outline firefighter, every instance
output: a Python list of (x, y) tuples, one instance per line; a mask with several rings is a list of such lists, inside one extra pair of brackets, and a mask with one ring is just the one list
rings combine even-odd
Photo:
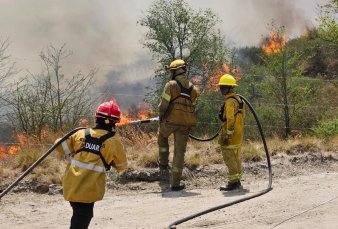
[(94, 203), (103, 198), (105, 191), (106, 173), (113, 166), (119, 173), (127, 168), (127, 162), (124, 148), (119, 139), (115, 136), (115, 125), (120, 119), (120, 110), (118, 105), (114, 101), (102, 103), (98, 108), (95, 115), (96, 126), (92, 128), (82, 129), (78, 131), (71, 136), (58, 147), (57, 151), (66, 155), (69, 160), (63, 179), (63, 193), (65, 200), (69, 201), (73, 211), (70, 228), (77, 229), (87, 228), (93, 216)]
[(190, 130), (196, 124), (195, 107), (195, 102), (198, 95), (196, 87), (192, 83), (188, 81), (185, 75), (187, 68), (186, 64), (182, 59), (178, 59), (171, 62), (168, 69), (169, 71), (170, 81), (166, 83), (161, 97), (161, 101), (159, 105), (159, 112), (160, 124), (158, 132), (159, 158), (159, 167), (161, 175), (169, 173), (169, 149), (168, 138), (172, 133), (174, 136), (174, 152), (171, 171), (170, 184), (171, 191), (179, 191), (185, 189), (185, 184), (181, 180), (184, 163), (184, 157)]
[(229, 74), (224, 74), (220, 79), (218, 84), (221, 92), (225, 99), (225, 102), (222, 107), (220, 111), (219, 116), (222, 122), (222, 127), (219, 138), (218, 142), (220, 145), (224, 161), (228, 169), (228, 183), (220, 187), (220, 191), (229, 191), (242, 188), (241, 182), (240, 181), (242, 177), (241, 151), (241, 147), (243, 140), (244, 130), (244, 126), (245, 110), (244, 103), (239, 96), (235, 94), (234, 89), (237, 85), (235, 78)]

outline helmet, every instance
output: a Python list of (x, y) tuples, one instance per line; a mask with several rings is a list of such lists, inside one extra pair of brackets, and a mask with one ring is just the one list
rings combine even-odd
[(221, 77), (218, 84), (219, 86), (223, 85), (228, 86), (238, 86), (235, 79), (232, 75), (228, 74), (226, 74), (222, 76)]
[(181, 59), (177, 59), (177, 60), (172, 61), (169, 66), (169, 70), (175, 70), (177, 69), (186, 67), (186, 63), (182, 60)]
[(96, 111), (95, 116), (97, 118), (101, 118), (110, 120), (114, 122), (119, 122), (121, 113), (118, 104), (113, 101), (108, 101), (110, 102), (105, 102), (99, 105), (99, 106)]

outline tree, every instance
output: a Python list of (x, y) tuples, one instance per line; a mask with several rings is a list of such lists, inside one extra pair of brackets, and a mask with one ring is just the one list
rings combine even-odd
[(62, 62), (73, 53), (65, 48), (65, 44), (59, 48), (56, 48), (52, 45), (48, 46), (45, 51), (41, 51), (40, 56), (45, 66), (45, 70), (44, 74), (48, 83), (49, 90), (47, 95), (49, 99), (48, 101), (51, 108), (51, 127), (53, 130), (62, 129), (64, 125), (64, 121), (68, 121), (68, 124), (74, 124), (78, 121), (78, 116), (85, 115), (86, 113), (91, 107), (94, 100), (87, 96), (86, 95), (91, 84), (94, 76), (98, 69), (91, 69), (89, 73), (84, 75), (81, 71), (70, 77), (66, 77), (62, 71)]
[[(209, 82), (210, 76), (210, 69), (221, 68), (223, 64), (227, 62), (226, 57), (229, 51), (224, 45), (224, 41), (220, 33), (215, 27), (219, 20), (213, 12), (209, 9), (196, 11), (191, 8), (182, 0), (157, 0), (151, 5), (146, 14), (139, 20), (139, 24), (147, 28), (147, 32), (143, 43), (144, 47), (148, 48), (153, 56), (162, 66), (167, 64), (177, 58), (184, 59), (188, 64), (187, 75), (190, 79), (197, 75), (201, 77), (200, 82), (202, 87), (206, 86)], [(154, 89), (151, 89), (147, 97), (150, 102), (154, 105), (157, 101), (164, 84), (168, 81), (165, 70), (161, 68), (155, 71), (155, 77), (156, 85)]]
[(43, 129), (47, 126), (50, 116), (49, 112), (50, 108), (48, 102), (48, 96), (47, 98), (49, 87), (48, 80), (38, 75), (36, 76), (32, 75), (17, 83), (14, 89), (11, 94), (6, 100), (10, 111), (7, 116), (15, 130), (20, 131), (24, 131), (27, 135), (34, 136), (41, 140), (42, 133)]
[(96, 98), (91, 97), (88, 92), (92, 84), (96, 69), (91, 69), (87, 75), (80, 72), (72, 76), (65, 76), (62, 70), (62, 61), (72, 53), (64, 49), (64, 45), (58, 49), (51, 45), (46, 50), (41, 52), (40, 56), (45, 67), (41, 74), (33, 74), (27, 75), (24, 79), (19, 81), (12, 89), (12, 93), (3, 99), (12, 111), (7, 115), (16, 130), (21, 130), (29, 135), (33, 135), (40, 139), (44, 128), (49, 128), (53, 131), (61, 130), (66, 127), (74, 127), (82, 117), (87, 117), (88, 114), (92, 113), (92, 108)]
[(320, 25), (319, 26), (319, 30), (321, 34), (321, 36), (324, 40), (329, 42), (333, 45), (337, 47), (338, 41), (338, 21), (337, 23), (338, 17), (338, 0), (328, 0), (327, 3), (321, 6), (321, 14), (319, 18)]
[(320, 38), (324, 41), (323, 45), (327, 48), (325, 51), (329, 54), (327, 58), (328, 60), (328, 72), (333, 72), (333, 77), (337, 79), (338, 64), (338, 60), (337, 62), (338, 57), (337, 52), (338, 54), (338, 0), (327, 0), (327, 3), (321, 6), (321, 14), (319, 18), (320, 24), (318, 28)]
[[(5, 117), (7, 110), (3, 97), (7, 97), (9, 94), (7, 89), (9, 85), (9, 77), (16, 73), (14, 69), (15, 65), (10, 59), (10, 55), (7, 52), (8, 46), (9, 48), (10, 43), (8, 38), (5, 39), (0, 37), (0, 109), (1, 107), (0, 116), (1, 119), (0, 124), (0, 132), (3, 133), (8, 133), (9, 127), (9, 123), (6, 122), (4, 117)], [(0, 134), (1, 135), (2, 135), (1, 139), (3, 140), (8, 139), (10, 134)]]
[(282, 119), (284, 126), (284, 137), (288, 137), (291, 133), (292, 125), (292, 119), (296, 117), (297, 112), (300, 112), (304, 106), (310, 103), (314, 90), (314, 86), (303, 77), (304, 65), (304, 61), (303, 54), (295, 49), (289, 48), (286, 41), (284, 27), (276, 28), (271, 34), (267, 43), (262, 46), (265, 55), (261, 56), (264, 64), (263, 67), (258, 67), (257, 72), (266, 77), (260, 83), (260, 87), (263, 91), (265, 95), (263, 99), (266, 104), (273, 104), (277, 105), (275, 110), (280, 110), (280, 116), (275, 118)]
[(1, 39), (0, 37), (0, 91), (2, 92), (3, 89), (6, 88), (6, 81), (14, 72), (14, 63), (11, 63), (9, 59), (11, 57), (6, 53), (10, 43), (8, 38), (6, 39)]

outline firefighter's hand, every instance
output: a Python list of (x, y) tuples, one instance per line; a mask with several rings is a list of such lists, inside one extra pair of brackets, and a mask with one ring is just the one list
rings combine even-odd
[(230, 143), (231, 140), (232, 142), (232, 135), (226, 134), (224, 134), (223, 137), (223, 141), (228, 144)]
[(230, 137), (226, 134), (225, 133), (222, 137), (223, 142), (228, 142), (229, 138)]

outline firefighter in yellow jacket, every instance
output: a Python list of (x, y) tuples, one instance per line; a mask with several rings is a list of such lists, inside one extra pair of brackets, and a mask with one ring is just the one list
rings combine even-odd
[(179, 191), (185, 188), (185, 184), (181, 182), (182, 172), (184, 164), (184, 157), (190, 130), (196, 123), (195, 110), (195, 103), (197, 96), (197, 91), (193, 84), (189, 82), (184, 74), (186, 73), (186, 63), (180, 59), (170, 62), (169, 69), (170, 81), (165, 86), (161, 97), (161, 101), (159, 105), (159, 109), (160, 125), (158, 133), (159, 157), (159, 166), (161, 173), (168, 171), (169, 167), (168, 165), (169, 161), (169, 150), (168, 137), (172, 134), (174, 134), (174, 152), (171, 172), (170, 185), (172, 191)]
[(219, 144), (220, 144), (224, 161), (228, 169), (228, 183), (220, 187), (220, 191), (229, 191), (237, 189), (242, 188), (241, 182), (240, 182), (242, 175), (241, 152), (241, 146), (243, 141), (244, 131), (244, 126), (245, 110), (244, 103), (239, 96), (235, 94), (234, 89), (237, 85), (237, 83), (233, 76), (229, 74), (224, 74), (220, 79), (218, 84), (221, 92), (225, 99), (225, 102), (220, 111), (219, 117), (223, 123), (219, 138)]
[(112, 166), (119, 172), (127, 169), (127, 161), (123, 146), (120, 141), (115, 135), (114, 129), (115, 125), (120, 119), (120, 110), (117, 104), (112, 101), (102, 103), (98, 108), (95, 115), (96, 119), (96, 127), (84, 129), (78, 131), (72, 135), (57, 148), (58, 152), (63, 153), (68, 157), (69, 161), (63, 179), (63, 192), (65, 200), (69, 201), (73, 210), (73, 214), (71, 220), (71, 229), (77, 229), (88, 228), (90, 222), (93, 216), (94, 203), (103, 198), (105, 191), (106, 173)]

